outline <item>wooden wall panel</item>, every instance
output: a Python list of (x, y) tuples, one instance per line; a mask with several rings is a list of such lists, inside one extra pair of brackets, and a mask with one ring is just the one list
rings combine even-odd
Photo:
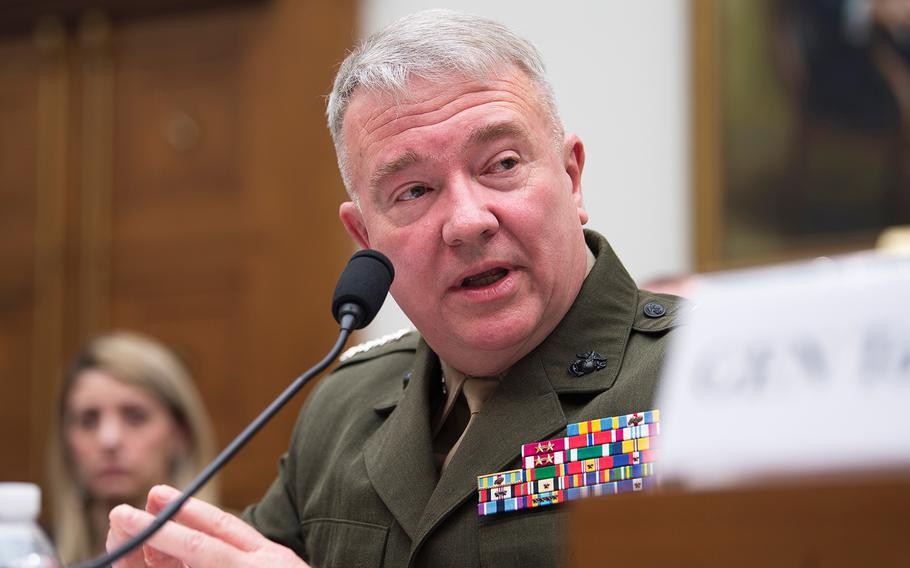
[[(150, 17), (107, 17), (103, 12), (67, 13), (53, 81), (41, 80), (38, 62), (50, 59), (27, 35), (0, 37), (0, 364), (0, 433), (30, 431), (29, 439), (11, 440), (0, 467), (0, 480), (16, 477), (42, 482), (49, 394), (60, 378), (61, 362), (94, 332), (129, 328), (155, 336), (176, 349), (189, 364), (210, 409), (222, 448), (296, 376), (319, 359), (338, 333), (330, 312), (330, 298), (337, 276), (353, 248), (337, 220), (337, 207), (344, 196), (324, 118), (324, 103), (337, 65), (354, 42), (355, 0), (327, 3), (296, 0), (275, 0), (163, 13)], [(223, 503), (238, 510), (261, 496), (275, 475), (277, 462), (286, 447), (302, 395), (238, 455), (222, 476)], [(43, 304), (51, 318), (36, 317), (40, 292), (34, 274), (43, 253), (62, 292), (57, 303)], [(35, 196), (43, 180), (64, 198), (48, 209)], [(40, 143), (39, 115), (49, 120), (50, 145)], [(50, 355), (41, 371), (33, 368), (42, 352)], [(42, 219), (55, 221), (50, 233), (39, 228)], [(43, 154), (46, 172), (34, 166)], [(16, 388), (16, 379), (32, 387)]]
[(60, 26), (44, 25), (32, 36), (18, 37), (0, 45), (0, 241), (0, 387), (0, 443), (5, 450), (0, 466), (0, 479), (37, 480), (43, 460), (52, 388), (60, 360), (63, 308), (63, 243), (65, 228), (65, 150), (67, 90), (66, 84), (65, 37)]
[(239, 99), (243, 78), (242, 56), (252, 25), (249, 14), (244, 11), (215, 16), (186, 18), (178, 22), (165, 21), (125, 26), (117, 35), (116, 51), (117, 75), (117, 177), (121, 214), (135, 214), (149, 207), (169, 207), (184, 200), (208, 200), (234, 205), (240, 189), (238, 170), (241, 165), (242, 134), (238, 124), (245, 109)]
[[(344, 196), (324, 115), (325, 94), (329, 91), (336, 67), (354, 42), (354, 2), (304, 2), (288, 0), (277, 3), (259, 19), (245, 58), (247, 71), (242, 98), (255, 112), (242, 115), (244, 168), (241, 174), (246, 188), (246, 216), (260, 229), (254, 254), (247, 256), (248, 272), (244, 345), (249, 354), (238, 371), (249, 381), (245, 394), (257, 412), (294, 378), (318, 360), (337, 338), (337, 329), (330, 312), (330, 300), (337, 276), (353, 249), (337, 218), (337, 209)], [(224, 482), (226, 494), (239, 497), (238, 506), (258, 497), (265, 486), (247, 489), (246, 477), (272, 480), (279, 455), (287, 448), (290, 430), (302, 401), (300, 396), (244, 450), (245, 460), (228, 466)]]
[(0, 447), (20, 450), (15, 452), (4, 451), (0, 457), (0, 467), (5, 479), (26, 479), (30, 477), (29, 449), (22, 443), (23, 433), (29, 434), (29, 380), (32, 369), (32, 333), (34, 302), (34, 270), (36, 169), (34, 165), (37, 149), (37, 94), (38, 76), (34, 48), (28, 40), (0, 47), (0, 272), (3, 276), (0, 280)]
[[(118, 28), (113, 45), (116, 67), (113, 224), (111, 257), (112, 291), (112, 326), (145, 329), (178, 347), (187, 357), (211, 408), (222, 447), (300, 372), (318, 359), (337, 331), (328, 309), (332, 286), (350, 247), (334, 215), (341, 196), (332, 148), (324, 126), (322, 96), (330, 86), (333, 64), (325, 55), (342, 58), (351, 32), (338, 34), (332, 47), (301, 44), (287, 38), (304, 38), (333, 19), (333, 12), (314, 13), (301, 2), (278, 2), (265, 9), (255, 6), (125, 25)], [(277, 460), (287, 444), (296, 411), (288, 409), (234, 460), (221, 480), (227, 505), (240, 509), (260, 496), (274, 476)], [(307, 191), (311, 176), (327, 180)], [(293, 100), (319, 100), (319, 105), (296, 105)], [(275, 173), (293, 172), (277, 183), (271, 176)], [(263, 69), (276, 74), (263, 81)], [(321, 243), (308, 251), (306, 243)]]
[(0, 265), (5, 275), (0, 282), (0, 310), (20, 309), (30, 303), (35, 237), (37, 126), (37, 101), (38, 79), (37, 58), (31, 41), (26, 40), (7, 45), (0, 45)]

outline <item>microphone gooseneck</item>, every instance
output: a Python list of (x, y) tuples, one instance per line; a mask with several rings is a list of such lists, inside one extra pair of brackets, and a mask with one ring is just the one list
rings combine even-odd
[(150, 537), (175, 515), (187, 500), (207, 482), (313, 377), (319, 374), (335, 360), (348, 338), (352, 330), (364, 327), (373, 319), (383, 303), (394, 276), (394, 270), (390, 261), (382, 254), (372, 250), (362, 250), (354, 254), (339, 278), (332, 304), (333, 313), (341, 328), (338, 339), (327, 355), (313, 367), (297, 378), (220, 453), (183, 491), (181, 495), (162, 509), (150, 525), (107, 554), (77, 565), (71, 568), (101, 568), (112, 564), (133, 550)]

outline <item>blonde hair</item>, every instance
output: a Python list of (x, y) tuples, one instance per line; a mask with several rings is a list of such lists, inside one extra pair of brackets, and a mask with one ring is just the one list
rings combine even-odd
[[(211, 421), (198, 392), (185, 368), (171, 351), (155, 341), (134, 333), (119, 332), (95, 338), (76, 356), (60, 388), (56, 418), (48, 451), (48, 474), (53, 503), (52, 508), (54, 536), (60, 558), (66, 564), (86, 560), (94, 553), (89, 512), (91, 500), (77, 480), (65, 440), (65, 416), (68, 397), (80, 373), (89, 369), (99, 370), (127, 384), (141, 387), (161, 402), (187, 436), (187, 455), (176, 461), (171, 479), (160, 480), (180, 488), (186, 486), (215, 456), (215, 442)], [(197, 497), (216, 503), (218, 490), (214, 479), (198, 492)]]

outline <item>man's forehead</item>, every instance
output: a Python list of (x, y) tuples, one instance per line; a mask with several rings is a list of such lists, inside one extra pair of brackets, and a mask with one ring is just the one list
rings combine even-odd
[(350, 132), (351, 127), (357, 130), (375, 130), (401, 117), (414, 113), (427, 114), (438, 111), (458, 100), (480, 93), (509, 93), (526, 101), (529, 106), (539, 107), (539, 111), (546, 112), (543, 94), (540, 88), (520, 69), (512, 67), (502, 69), (487, 76), (470, 76), (462, 74), (453, 74), (430, 78), (414, 77), (397, 87), (358, 88), (354, 90), (343, 123), (343, 130)]

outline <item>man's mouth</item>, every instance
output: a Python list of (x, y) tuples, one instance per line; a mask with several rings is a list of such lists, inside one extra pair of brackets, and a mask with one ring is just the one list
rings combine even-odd
[(500, 280), (506, 276), (509, 271), (504, 268), (499, 267), (465, 278), (460, 285), (464, 288), (478, 288), (490, 285)]

